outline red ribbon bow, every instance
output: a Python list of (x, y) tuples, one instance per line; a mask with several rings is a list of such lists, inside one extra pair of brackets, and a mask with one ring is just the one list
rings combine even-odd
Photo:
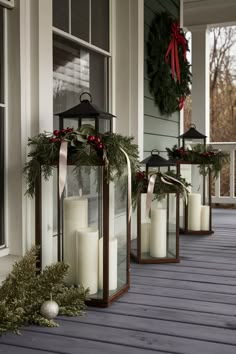
[(184, 62), (186, 59), (186, 48), (187, 42), (185, 38), (180, 32), (180, 30), (179, 23), (175, 22), (171, 25), (171, 29), (172, 33), (171, 34), (172, 38), (165, 55), (165, 61), (168, 62), (168, 58), (170, 51), (171, 53), (171, 60), (172, 76), (173, 80), (176, 72), (177, 79), (180, 84), (180, 69), (178, 53), (178, 45), (181, 44), (183, 49)]
[(183, 110), (182, 109), (184, 106), (185, 101), (185, 97), (183, 95), (182, 97), (177, 99), (177, 100), (179, 104), (179, 110)]

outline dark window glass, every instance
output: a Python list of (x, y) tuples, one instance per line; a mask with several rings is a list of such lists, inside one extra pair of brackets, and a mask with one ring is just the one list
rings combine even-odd
[(4, 243), (4, 108), (0, 107), (0, 247), (5, 244)]
[[(54, 95), (54, 113), (58, 113), (70, 108), (79, 103), (81, 92), (90, 92), (94, 102), (101, 110), (106, 110), (106, 101), (105, 96), (107, 80), (106, 79), (106, 68), (107, 58), (97, 53), (92, 52), (85, 48), (73, 42), (55, 35), (54, 36), (53, 63)], [(55, 129), (58, 128), (58, 119), (55, 117)]]
[(72, 35), (73, 35), (88, 42), (89, 42), (89, 1), (87, 0), (71, 0), (71, 31)]
[(109, 51), (109, 0), (91, 0), (91, 40), (92, 44), (104, 49), (104, 50)]
[(4, 65), (4, 37), (3, 32), (4, 34), (3, 21), (3, 9), (4, 8), (0, 7), (0, 103), (4, 103)]
[(53, 0), (53, 26), (66, 32), (69, 32), (69, 0)]

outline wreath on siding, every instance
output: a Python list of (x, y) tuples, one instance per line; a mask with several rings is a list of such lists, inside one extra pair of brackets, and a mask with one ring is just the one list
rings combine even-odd
[(155, 102), (159, 107), (161, 114), (170, 115), (175, 111), (179, 111), (183, 108), (186, 97), (191, 93), (190, 88), (192, 76), (190, 70), (190, 65), (186, 58), (186, 52), (189, 51), (188, 44), (183, 31), (179, 26), (176, 20), (171, 17), (168, 13), (164, 12), (156, 14), (151, 24), (148, 37), (147, 48), (147, 72), (149, 80), (149, 88), (152, 95), (154, 96)]

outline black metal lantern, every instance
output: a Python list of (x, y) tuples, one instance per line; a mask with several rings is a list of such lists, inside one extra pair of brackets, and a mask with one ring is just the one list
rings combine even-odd
[(190, 148), (194, 145), (192, 144), (204, 144), (202, 145), (206, 146), (206, 139), (207, 137), (203, 134), (196, 130), (196, 128), (195, 124), (191, 124), (189, 130), (183, 134), (178, 137), (179, 146), (183, 147), (184, 149), (186, 148)]
[[(202, 145), (201, 151), (206, 152), (206, 136), (196, 130), (194, 125), (185, 133), (179, 136), (179, 142), (182, 138), (182, 147), (181, 156), (177, 161), (177, 171), (178, 175), (186, 179), (186, 181), (190, 184), (189, 191), (188, 204), (184, 204), (183, 201), (180, 201), (180, 233), (184, 234), (199, 235), (212, 234), (212, 218), (211, 195), (211, 172), (209, 168), (203, 164), (194, 161), (194, 153), (195, 155), (194, 146), (195, 144)], [(187, 156), (189, 155), (193, 156), (188, 160)]]
[[(65, 261), (70, 267), (66, 281), (67, 285), (82, 285), (90, 290), (90, 296), (89, 305), (106, 307), (129, 289), (130, 280), (129, 276), (130, 260), (130, 225), (128, 200), (128, 184), (127, 169), (124, 168), (123, 175), (109, 183), (108, 172), (103, 159), (98, 159), (97, 164), (76, 166), (76, 175), (75, 171), (75, 165), (70, 164), (68, 155), (67, 167), (67, 176), (64, 191), (60, 199), (59, 192), (60, 169), (57, 162), (53, 168), (53, 223), (53, 232), (57, 254), (57, 261)], [(36, 184), (36, 244), (42, 245), (42, 235), (45, 223), (44, 212), (47, 208), (43, 192), (44, 182), (42, 173)], [(60, 121), (64, 124), (65, 116), (76, 117), (82, 120), (86, 115), (90, 118), (92, 114), (80, 111), (80, 115), (73, 110), (71, 114), (60, 114)], [(99, 129), (101, 116), (106, 116), (111, 123), (112, 115), (94, 113), (95, 129)], [(90, 107), (91, 103), (82, 101), (77, 107)]]
[[(114, 115), (110, 114), (111, 113), (101, 111), (96, 105), (92, 103), (92, 98), (91, 94), (87, 92), (83, 92), (80, 96), (80, 103), (77, 105), (63, 112), (54, 114), (59, 117), (59, 130), (64, 129), (68, 127), (72, 127), (75, 129), (80, 129), (84, 125), (88, 125), (93, 126), (94, 130), (95, 130), (95, 134), (109, 132), (113, 132), (113, 119)], [(86, 98), (83, 99), (81, 98), (86, 95), (89, 96), (89, 100)]]
[[(155, 191), (155, 186), (150, 201), (150, 211), (147, 216), (146, 204), (149, 191), (147, 187), (141, 191), (138, 197), (137, 204), (137, 215), (132, 219), (131, 248), (131, 256), (139, 263), (164, 263), (179, 262), (179, 192), (166, 193), (161, 199)], [(159, 152), (156, 154), (157, 150), (153, 150), (150, 156), (141, 162), (146, 167), (146, 177), (150, 184), (150, 178), (162, 181), (165, 172), (170, 171), (170, 167), (176, 167), (176, 164), (159, 156)]]

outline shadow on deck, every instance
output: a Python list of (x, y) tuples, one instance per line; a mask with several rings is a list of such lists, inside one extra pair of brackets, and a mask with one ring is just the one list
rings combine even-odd
[(215, 234), (210, 236), (181, 236), (180, 252), (182, 260), (180, 264), (146, 265), (132, 264), (131, 277), (132, 286), (129, 292), (107, 309), (90, 308), (85, 317), (69, 318), (59, 318), (60, 327), (51, 329), (39, 327), (30, 327), (22, 331), (22, 337), (10, 334), (0, 338), (0, 353), (9, 354), (65, 353), (72, 354), (121, 354), (169, 353), (188, 354), (236, 354), (236, 230), (236, 211), (215, 209), (213, 222)]

